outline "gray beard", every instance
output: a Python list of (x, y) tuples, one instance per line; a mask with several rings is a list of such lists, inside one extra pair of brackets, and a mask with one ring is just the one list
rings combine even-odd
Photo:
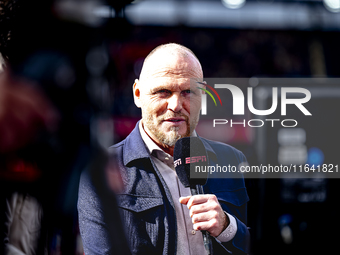
[[(184, 115), (180, 115), (181, 116), (185, 117), (186, 121), (187, 129), (187, 133), (182, 136), (178, 133), (179, 127), (171, 127), (169, 132), (166, 134), (162, 132), (158, 129), (154, 123), (152, 116), (148, 115), (147, 116), (143, 116), (143, 123), (154, 136), (163, 144), (170, 147), (173, 147), (178, 140), (183, 137), (189, 137), (191, 134), (193, 130), (191, 130), (188, 117)], [(178, 113), (177, 115), (171, 117), (179, 117)], [(169, 116), (165, 117), (164, 118), (164, 119), (168, 117)]]
[(178, 140), (182, 137), (178, 132), (179, 128), (177, 127), (171, 127), (169, 132), (168, 135), (161, 133), (161, 136), (158, 138), (162, 143), (171, 147), (173, 147)]

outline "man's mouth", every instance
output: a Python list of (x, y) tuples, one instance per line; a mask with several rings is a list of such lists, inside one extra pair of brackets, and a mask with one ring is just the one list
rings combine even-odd
[(184, 121), (186, 120), (182, 118), (168, 118), (170, 119), (165, 119), (165, 121), (170, 122), (175, 122), (173, 123)]

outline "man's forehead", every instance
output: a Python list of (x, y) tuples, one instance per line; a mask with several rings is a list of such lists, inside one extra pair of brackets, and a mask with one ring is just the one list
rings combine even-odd
[(144, 79), (142, 83), (142, 87), (146, 87), (150, 89), (160, 88), (175, 89), (188, 89), (192, 87), (197, 87), (197, 81), (202, 79), (196, 78), (176, 77), (177, 78), (171, 77), (154, 77), (152, 78)]

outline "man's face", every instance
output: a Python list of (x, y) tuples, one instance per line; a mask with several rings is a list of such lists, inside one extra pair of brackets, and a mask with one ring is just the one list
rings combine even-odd
[(170, 55), (168, 58), (156, 56), (156, 60), (149, 61), (147, 65), (142, 72), (140, 81), (136, 81), (134, 88), (135, 104), (142, 108), (142, 119), (144, 128), (147, 133), (156, 143), (168, 146), (173, 147), (179, 138), (190, 136), (198, 123), (201, 104), (201, 91), (197, 88), (198, 84), (191, 78), (202, 78), (202, 73), (200, 65), (196, 59), (192, 56)]

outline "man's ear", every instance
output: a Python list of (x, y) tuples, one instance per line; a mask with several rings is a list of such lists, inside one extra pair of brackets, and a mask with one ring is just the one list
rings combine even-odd
[(135, 105), (139, 108), (141, 108), (140, 91), (139, 87), (140, 85), (140, 81), (137, 79), (135, 79), (135, 81), (133, 85), (133, 91), (134, 101)]

